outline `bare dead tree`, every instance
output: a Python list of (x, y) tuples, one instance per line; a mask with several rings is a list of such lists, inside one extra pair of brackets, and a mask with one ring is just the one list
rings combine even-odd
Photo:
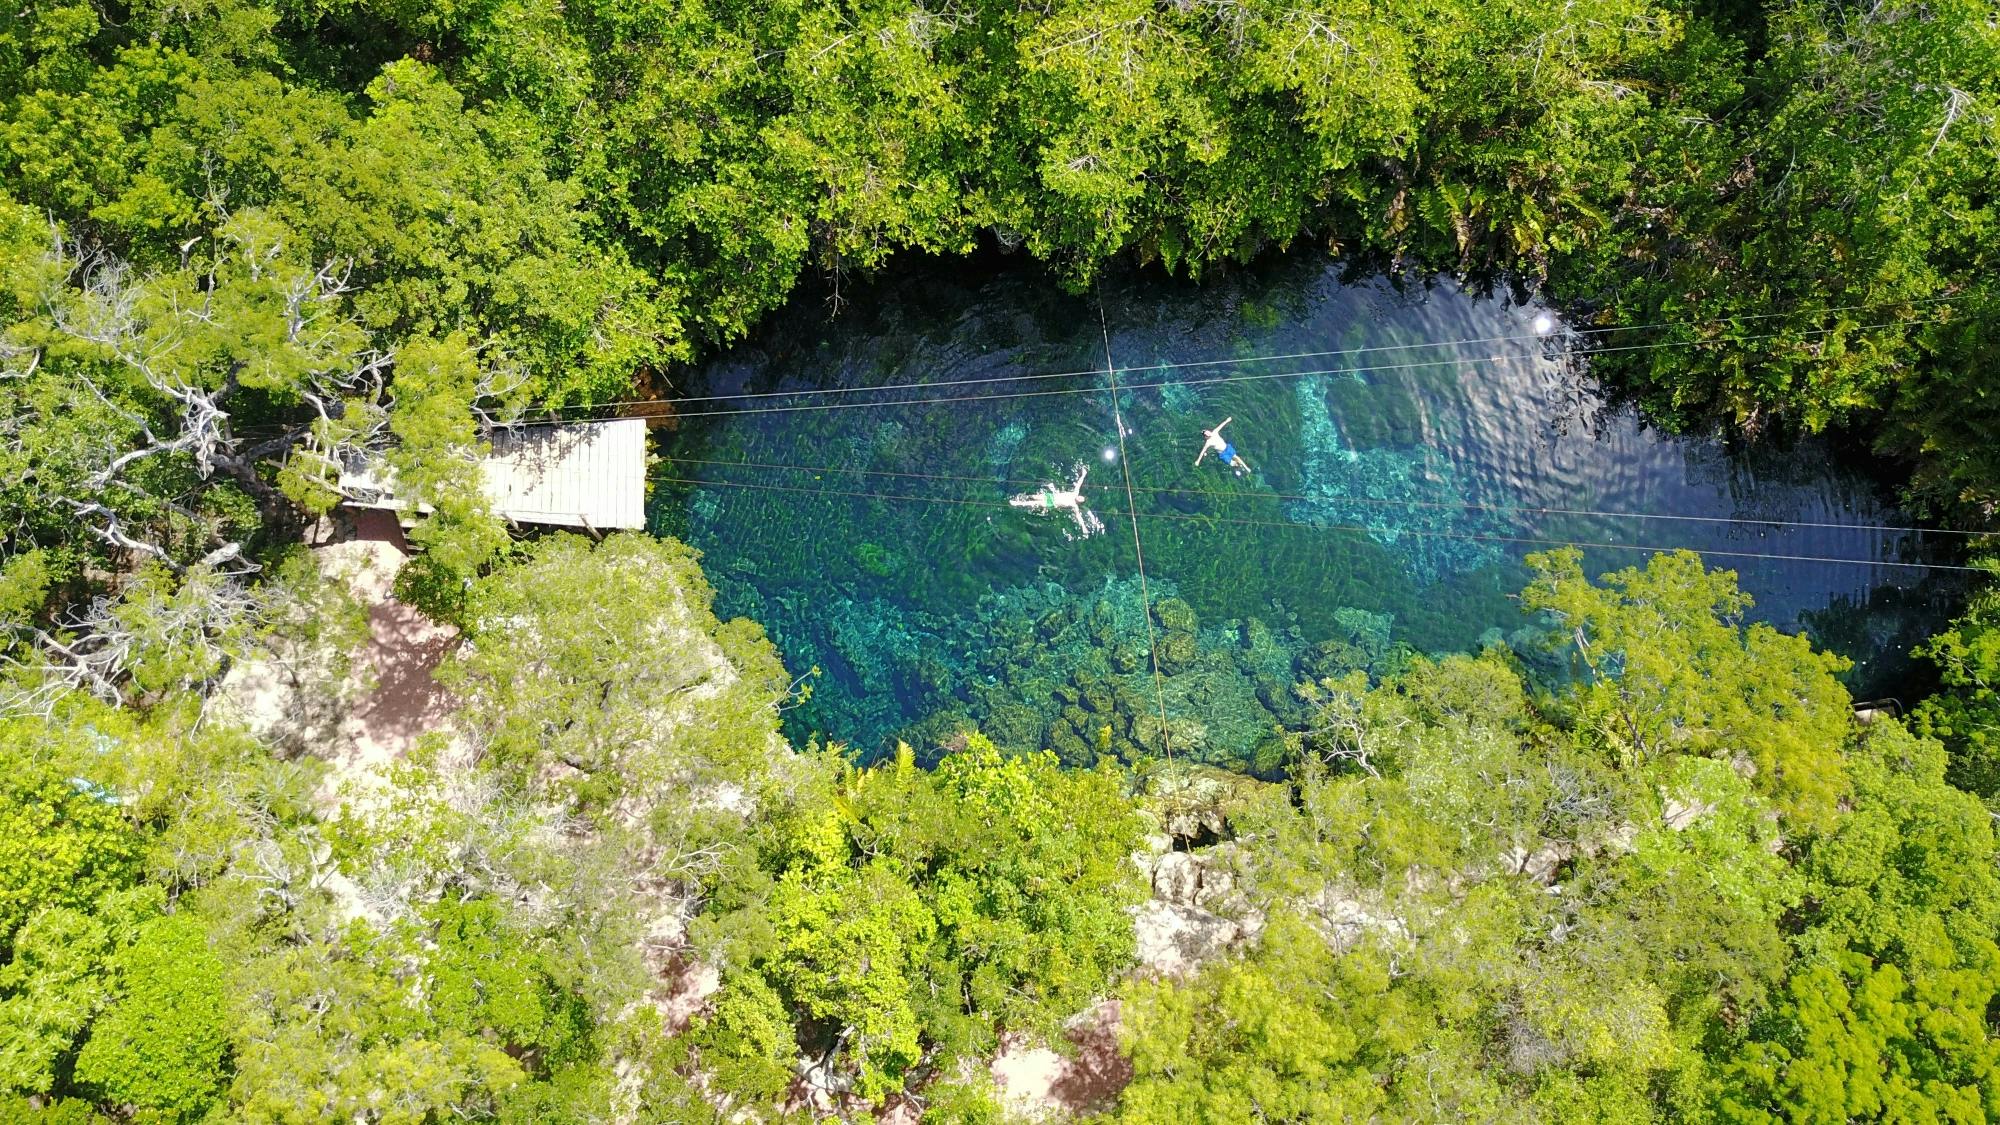
[[(145, 555), (181, 569), (165, 543), (120, 512), (116, 494), (145, 494), (129, 475), (143, 464), (162, 458), (186, 458), (202, 483), (226, 478), (253, 500), (266, 527), (283, 528), (295, 515), (291, 505), (259, 468), (312, 441), (330, 459), (378, 446), (388, 425), (384, 397), (394, 357), (384, 350), (354, 346), (357, 334), (340, 310), (339, 299), (350, 293), (350, 262), (330, 261), (309, 272), (279, 274), (280, 243), (247, 248), (237, 258), (251, 282), (276, 286), (280, 299), (283, 357), (234, 356), (220, 372), (203, 370), (195, 336), (216, 328), (216, 292), (223, 279), (212, 268), (192, 294), (134, 277), (130, 265), (102, 250), (57, 239), (55, 252), (68, 267), (61, 284), (43, 295), (43, 312), (59, 334), (98, 347), (149, 394), (139, 401), (111, 391), (87, 374), (72, 380), (72, 392), (124, 424), (127, 435), (108, 435), (101, 463), (84, 478), (84, 496), (63, 498), (98, 538), (122, 551)], [(262, 386), (270, 366), (281, 361), (288, 367), (279, 394), (295, 396), (310, 413), (268, 435), (250, 439), (235, 429), (232, 404), (250, 379)], [(7, 375), (31, 373), (41, 362), (40, 350), (12, 344), (0, 354)]]
[[(1408, 719), (1400, 717), (1373, 722), (1364, 714), (1362, 696), (1341, 687), (1336, 681), (1323, 681), (1326, 698), (1319, 700), (1314, 725), (1304, 733), (1307, 744), (1314, 748), (1323, 762), (1331, 767), (1348, 762), (1374, 778), (1381, 775), (1371, 761), (1375, 733), (1391, 733), (1407, 725)], [(1385, 723), (1387, 730), (1377, 730)]]
[(181, 681), (162, 690), (205, 693), (229, 668), (232, 636), (245, 624), (255, 604), (243, 580), (247, 571), (202, 565), (183, 572), (174, 584), (135, 582), (116, 594), (101, 595), (48, 628), (30, 623), (0, 623), (0, 630), (20, 642), (15, 653), (0, 656), (0, 715), (50, 714), (62, 696), (78, 691), (112, 703), (128, 702), (133, 694), (129, 673), (140, 660), (159, 654), (172, 654), (188, 672)]

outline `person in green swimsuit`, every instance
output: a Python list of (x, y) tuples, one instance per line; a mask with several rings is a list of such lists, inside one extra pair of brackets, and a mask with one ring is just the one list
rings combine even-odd
[(1080, 467), (1076, 480), (1068, 490), (1060, 489), (1052, 483), (1046, 483), (1041, 491), (1012, 496), (1008, 502), (1014, 507), (1047, 512), (1066, 511), (1075, 522), (1081, 535), (1086, 538), (1104, 529), (1102, 523), (1085, 505), (1081, 489), (1088, 472), (1088, 466)]

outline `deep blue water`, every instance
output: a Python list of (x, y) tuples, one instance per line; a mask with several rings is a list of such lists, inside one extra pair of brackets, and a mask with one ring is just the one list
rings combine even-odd
[[(1303, 718), (1290, 686), (1301, 677), (1393, 668), (1401, 652), (1458, 650), (1529, 635), (1517, 602), (1528, 553), (1562, 541), (1587, 544), (1591, 572), (1643, 563), (1646, 548), (1693, 547), (1738, 573), (1759, 618), (1808, 631), (1857, 662), (1850, 681), (1862, 696), (1886, 690), (1904, 672), (1903, 652), (1948, 612), (1953, 583), (1922, 570), (1751, 556), (1923, 561), (1928, 541), (1905, 531), (1880, 481), (1818, 441), (1743, 449), (1657, 433), (1598, 393), (1580, 349), (1645, 342), (1644, 333), (1594, 336), (1551, 323), (1545, 309), (1438, 285), (1344, 284), (1336, 266), (1301, 254), (1198, 286), (1141, 276), (1109, 281), (1094, 295), (1070, 296), (1035, 272), (924, 266), (854, 294), (837, 316), (817, 299), (802, 300), (681, 388), (693, 401), (662, 440), (653, 525), (702, 549), (720, 614), (761, 621), (796, 674), (817, 667), (811, 699), (789, 713), (794, 735), (837, 739), (870, 756), (904, 736), (927, 751), (974, 722), (1008, 746), (1053, 745), (1073, 761), (1158, 745), (1158, 708), (1137, 584), (1142, 547), (1175, 748), (1221, 761), (1269, 765), (1273, 727)], [(1103, 530), (1085, 537), (1065, 513), (1012, 508), (1007, 501), (1089, 466), (1084, 492)], [(1248, 474), (1197, 457), (1204, 429), (1224, 419)], [(1107, 339), (1126, 430), (1121, 461), (1106, 359)], [(770, 392), (829, 388), (853, 392), (794, 396)]]

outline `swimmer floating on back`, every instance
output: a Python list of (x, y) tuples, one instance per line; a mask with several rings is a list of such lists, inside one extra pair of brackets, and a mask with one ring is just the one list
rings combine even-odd
[(1089, 468), (1080, 466), (1075, 483), (1067, 490), (1058, 489), (1053, 483), (1046, 483), (1041, 491), (1016, 495), (1010, 498), (1009, 504), (1017, 508), (1046, 512), (1067, 511), (1076, 523), (1081, 535), (1086, 538), (1104, 529), (1101, 520), (1085, 506), (1081, 490)]
[(1249, 470), (1247, 463), (1236, 451), (1232, 443), (1220, 435), (1222, 431), (1233, 419), (1232, 415), (1212, 429), (1204, 430), (1205, 442), (1194, 464), (1199, 465), (1210, 450), (1217, 452), (1219, 460), (1240, 475)]

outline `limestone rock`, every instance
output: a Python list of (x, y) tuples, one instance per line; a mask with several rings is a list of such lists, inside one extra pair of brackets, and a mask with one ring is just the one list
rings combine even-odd
[(1367, 902), (1358, 894), (1336, 887), (1329, 887), (1310, 902), (1309, 917), (1335, 950), (1342, 952), (1351, 949), (1370, 933), (1400, 939), (1409, 937), (1407, 928), (1402, 920), (1389, 913), (1384, 907)]
[(1228, 835), (1228, 817), (1249, 805), (1267, 784), (1241, 774), (1205, 767), (1191, 767), (1164, 773), (1153, 779), (1146, 803), (1164, 831), (1178, 839), (1222, 839)]
[(1170, 852), (1159, 857), (1155, 864), (1152, 875), (1153, 897), (1166, 902), (1179, 905), (1194, 905), (1201, 887), (1202, 871), (1192, 856), (1185, 852)]
[(1662, 812), (1662, 821), (1669, 830), (1680, 832), (1716, 811), (1714, 804), (1696, 799), (1684, 800), (1669, 795), (1664, 802)]
[(1165, 976), (1182, 976), (1194, 971), (1204, 962), (1225, 954), (1249, 936), (1242, 924), (1197, 908), (1154, 899), (1133, 908), (1138, 959), (1143, 970)]

